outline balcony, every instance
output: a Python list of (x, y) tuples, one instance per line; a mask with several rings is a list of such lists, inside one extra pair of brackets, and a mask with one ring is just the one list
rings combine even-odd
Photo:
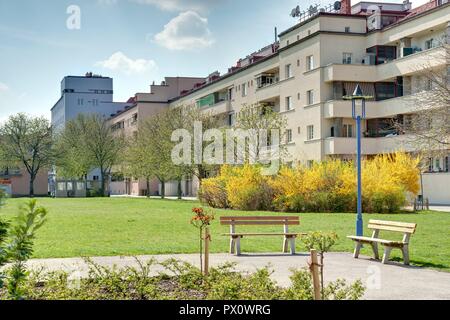
[(201, 110), (205, 112), (210, 112), (214, 114), (218, 114), (227, 113), (231, 112), (231, 102), (228, 100), (224, 100), (222, 101), (218, 101), (217, 103), (207, 106), (202, 107)]
[[(413, 151), (412, 147), (409, 143), (410, 136), (400, 135), (402, 136), (395, 136), (376, 138), (363, 138), (361, 142), (362, 150), (362, 155), (371, 155), (387, 153), (391, 153), (397, 151)], [(356, 154), (356, 138), (342, 138), (332, 137), (324, 139), (324, 149), (326, 155), (347, 155)]]
[(425, 51), (421, 51), (404, 57), (393, 60), (389, 62), (377, 65), (349, 64), (331, 64), (323, 68), (323, 76), (325, 82), (341, 81), (356, 82), (379, 82), (390, 79), (396, 78), (397, 76), (413, 74), (424, 70), (431, 67), (443, 66), (446, 64), (445, 57), (445, 49), (442, 47), (437, 47)]
[[(414, 103), (415, 100), (413, 96), (405, 96), (379, 101), (366, 101), (366, 118), (370, 119), (373, 118), (379, 118), (392, 117), (399, 114), (411, 113), (417, 110), (417, 107)], [(329, 119), (334, 118), (352, 118), (352, 105), (350, 101), (340, 100), (332, 100), (324, 103), (324, 117)]]

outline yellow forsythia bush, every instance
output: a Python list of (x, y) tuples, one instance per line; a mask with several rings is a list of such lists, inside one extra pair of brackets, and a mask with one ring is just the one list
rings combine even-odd
[[(224, 208), (230, 207), (235, 209), (248, 210), (266, 210), (273, 209), (278, 211), (297, 212), (353, 212), (356, 208), (356, 169), (354, 163), (337, 160), (332, 160), (314, 164), (310, 169), (299, 165), (295, 168), (282, 167), (277, 176), (265, 176), (261, 175), (260, 167), (248, 165), (237, 167), (223, 166), (219, 176), (204, 180), (200, 192), (200, 200), (209, 206)], [(363, 211), (368, 212), (397, 212), (405, 203), (408, 195), (416, 195), (419, 191), (419, 171), (418, 167), (419, 159), (415, 159), (403, 152), (391, 155), (380, 155), (363, 162), (362, 180), (363, 190)]]

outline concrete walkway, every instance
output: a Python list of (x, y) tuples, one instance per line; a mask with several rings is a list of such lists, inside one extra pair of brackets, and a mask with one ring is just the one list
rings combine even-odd
[[(367, 288), (364, 299), (450, 299), (450, 273), (415, 267), (408, 267), (398, 263), (392, 262), (386, 265), (365, 256), (355, 260), (350, 253), (328, 253), (325, 257), (325, 281), (331, 281), (341, 278), (351, 281), (361, 279)], [(228, 262), (237, 262), (237, 270), (245, 272), (253, 272), (257, 269), (265, 267), (270, 263), (271, 267), (274, 271), (272, 276), (281, 286), (289, 286), (290, 268), (302, 268), (307, 266), (308, 254), (298, 254), (294, 256), (278, 254), (251, 254), (238, 257), (227, 254), (212, 254), (210, 263), (215, 266)], [(87, 266), (82, 258), (68, 258), (66, 259), (42, 259), (30, 260), (27, 265), (33, 269), (43, 267), (47, 271), (64, 270), (71, 273), (75, 271), (74, 276), (85, 276), (87, 271)], [(104, 266), (111, 266), (116, 265), (117, 267), (136, 266), (136, 260), (132, 257), (95, 257), (93, 261)], [(180, 255), (169, 255), (139, 256), (138, 258), (142, 261), (154, 258), (160, 262), (170, 258), (174, 258), (198, 265), (199, 256), (195, 254), (182, 254)], [(162, 269), (158, 266), (154, 266), (155, 273)]]

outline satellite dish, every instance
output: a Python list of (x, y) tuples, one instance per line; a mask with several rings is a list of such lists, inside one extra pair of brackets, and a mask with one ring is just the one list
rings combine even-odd
[(295, 9), (296, 16), (299, 16), (301, 12), (300, 11), (300, 7), (298, 4), (297, 7)]
[(296, 16), (296, 9), (294, 9), (296, 8), (292, 9), (291, 13), (291, 17), (295, 18)]
[(315, 7), (311, 5), (308, 10), (309, 15), (313, 15), (317, 13), (317, 7)]
[(341, 10), (341, 3), (340, 1), (336, 1), (334, 4), (334, 10), (337, 11)]

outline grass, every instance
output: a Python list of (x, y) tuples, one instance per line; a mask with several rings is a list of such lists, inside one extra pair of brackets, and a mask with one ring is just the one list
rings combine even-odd
[[(42, 198), (37, 202), (49, 210), (48, 221), (39, 231), (35, 244), (35, 258), (46, 258), (88, 256), (134, 255), (149, 254), (184, 253), (195, 253), (198, 249), (197, 231), (190, 223), (192, 206), (200, 206), (198, 202), (184, 201), (119, 198), (58, 199)], [(377, 214), (364, 214), (365, 225), (370, 218), (400, 221), (414, 222), (418, 224), (417, 230), (411, 239), (410, 249), (411, 263), (415, 265), (435, 268), (450, 272), (450, 213), (428, 211), (423, 213)], [(301, 225), (292, 227), (290, 231), (335, 231), (340, 237), (333, 251), (351, 252), (354, 244), (345, 237), (354, 233), (355, 225), (355, 215), (346, 213), (327, 214), (313, 213), (301, 213), (300, 217)], [(263, 215), (268, 213), (220, 210), (216, 210), (216, 219), (212, 226), (212, 252), (228, 252), (228, 238), (221, 234), (228, 232), (227, 226), (220, 226), (218, 219), (220, 215)], [(242, 245), (243, 252), (280, 252), (282, 238), (277, 237), (243, 238)], [(9, 199), (4, 207), (0, 209), (0, 217), (10, 220), (16, 214), (18, 207), (27, 199)], [(280, 231), (281, 227), (253, 227), (242, 226), (236, 230), (254, 231), (258, 230), (271, 231)], [(384, 234), (387, 239), (402, 239), (400, 234)], [(393, 250), (392, 259), (399, 259), (401, 255), (400, 250)], [(301, 241), (297, 241), (297, 251), (306, 251)], [(367, 246), (362, 250), (362, 254), (371, 255)], [(370, 231), (365, 228), (365, 234), (370, 235)]]

